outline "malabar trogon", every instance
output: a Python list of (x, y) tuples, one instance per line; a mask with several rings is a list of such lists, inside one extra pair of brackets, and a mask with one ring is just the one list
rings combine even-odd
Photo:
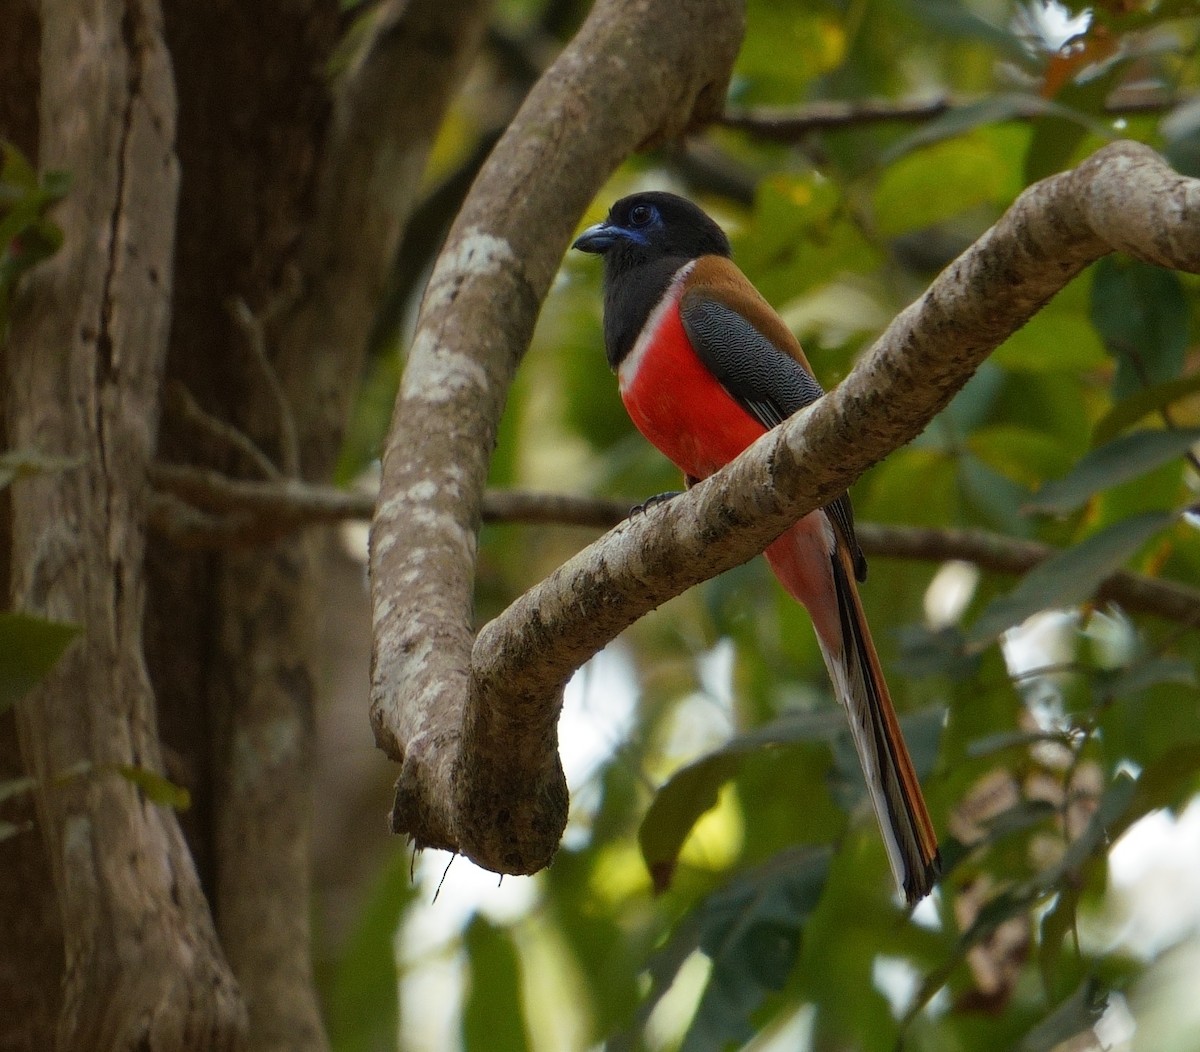
[[(732, 261), (729, 242), (720, 227), (693, 203), (669, 193), (646, 191), (617, 201), (605, 221), (585, 230), (573, 247), (604, 257), (604, 334), (608, 360), (618, 376), (621, 399), (639, 430), (682, 470), (690, 485), (720, 469), (771, 428), (823, 395), (797, 339)], [(850, 501), (845, 496), (804, 517), (766, 549), (766, 559), (785, 589), (808, 609), (835, 691), (846, 709), (854, 741), (897, 882), (911, 904), (927, 894), (939, 872), (937, 841), (869, 632), (855, 582), (865, 578), (866, 562), (856, 540)]]

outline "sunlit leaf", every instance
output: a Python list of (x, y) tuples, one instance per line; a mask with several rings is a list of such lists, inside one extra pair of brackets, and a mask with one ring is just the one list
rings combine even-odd
[(967, 633), (968, 645), (979, 646), (988, 643), (1005, 630), (1018, 624), (1039, 611), (1076, 605), (1092, 597), (1101, 583), (1147, 542), (1174, 522), (1174, 513), (1145, 513), (1120, 521), (1070, 548), (1066, 549), (1033, 568), (1012, 592), (991, 602)]
[[(991, 144), (984, 137), (968, 137), (942, 143), (909, 154), (885, 168), (873, 195), (874, 212), (881, 234), (890, 237), (925, 228), (981, 204), (999, 204), (1006, 188), (1005, 173)], [(934, 185), (939, 189), (936, 193), (929, 192)]]
[(83, 463), (82, 458), (57, 456), (36, 451), (19, 449), (0, 452), (0, 491), (17, 479), (33, 477), (44, 473), (64, 471), (78, 467)]
[(844, 718), (839, 710), (828, 709), (816, 712), (792, 714), (771, 724), (735, 738), (721, 748), (680, 769), (658, 791), (641, 824), (638, 837), (644, 859), (657, 889), (662, 891), (670, 884), (680, 850), (699, 817), (716, 805), (720, 787), (737, 773), (743, 757), (752, 752), (804, 742), (829, 740), (843, 730)]
[(146, 797), (153, 802), (181, 812), (190, 808), (191, 799), (189, 791), (184, 787), (177, 785), (159, 773), (144, 767), (132, 765), (118, 765), (116, 769), (118, 774), (139, 788)]
[(35, 778), (24, 776), (0, 781), (0, 802), (17, 795), (28, 793), (37, 785)]
[(47, 674), (79, 631), (77, 626), (50, 621), (22, 613), (0, 612), (0, 712), (12, 705), (27, 693), (41, 679)]
[(1066, 477), (1046, 483), (1027, 503), (1028, 510), (1050, 514), (1066, 514), (1076, 509), (1098, 492), (1139, 477), (1167, 462), (1179, 458), (1200, 440), (1200, 429), (1163, 431), (1140, 431), (1120, 437), (1086, 454)]

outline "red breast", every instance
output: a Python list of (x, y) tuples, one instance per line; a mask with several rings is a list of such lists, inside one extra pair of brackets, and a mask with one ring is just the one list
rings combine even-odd
[(734, 400), (699, 359), (685, 331), (678, 306), (696, 263), (690, 262), (679, 269), (655, 310), (651, 313), (632, 351), (623, 359), (617, 373), (621, 396), (629, 415), (642, 434), (690, 477), (702, 479), (726, 465), (764, 433), (765, 429)]

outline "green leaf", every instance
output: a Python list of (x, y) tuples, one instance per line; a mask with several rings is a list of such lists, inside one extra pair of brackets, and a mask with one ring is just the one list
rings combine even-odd
[(15, 823), (5, 820), (0, 820), (0, 842), (11, 838), (23, 832), (30, 831), (33, 827), (32, 822), (19, 823)]
[(22, 697), (47, 674), (79, 631), (78, 626), (49, 621), (22, 613), (0, 612), (0, 713)]
[(1032, 373), (1081, 370), (1098, 366), (1105, 361), (1104, 349), (1095, 329), (1085, 318), (1070, 310), (1057, 309), (1057, 298), (1051, 305), (1037, 314), (1002, 344), (990, 357), (990, 361), (1010, 371)]
[(1012, 424), (999, 424), (980, 428), (967, 437), (967, 446), (976, 456), (996, 470), (1030, 490), (1047, 479), (1065, 474), (1073, 464), (1071, 455), (1054, 436), (1029, 427)]
[[(945, 709), (938, 705), (916, 712), (907, 714), (899, 720), (918, 778), (925, 779), (935, 766), (945, 725)], [(845, 810), (852, 813), (861, 806), (868, 792), (862, 772), (861, 763), (851, 735), (843, 720), (843, 734), (839, 735), (834, 744), (835, 771), (830, 783), (830, 790), (836, 802)]]
[(529, 1048), (528, 1031), (523, 1009), (520, 960), (510, 932), (493, 924), (478, 913), (465, 930), (463, 942), (470, 970), (470, 979), (463, 1011), (462, 1024), (463, 1052), (525, 1052)]
[(1093, 978), (1087, 978), (1070, 997), (1027, 1033), (1019, 1047), (1021, 1052), (1049, 1052), (1071, 1038), (1088, 1030), (1100, 1019), (1108, 1005), (1107, 989)]
[(995, 146), (981, 135), (941, 143), (907, 155), (885, 169), (872, 196), (879, 232), (887, 238), (926, 228), (982, 204), (1000, 204), (1006, 192), (1005, 168), (999, 163)]
[(1051, 110), (1036, 119), (1024, 167), (1024, 181), (1030, 185), (1069, 166), (1076, 150), (1090, 131), (1106, 139), (1112, 136), (1111, 130), (1099, 120), (1105, 102), (1118, 79), (1124, 72), (1123, 64), (1114, 63), (1107, 71), (1080, 83), (1069, 84), (1057, 94)]
[(680, 850), (699, 818), (716, 804), (721, 786), (736, 775), (745, 756), (759, 750), (807, 742), (831, 740), (844, 728), (844, 717), (838, 709), (827, 709), (815, 712), (792, 714), (759, 729), (734, 738), (721, 748), (680, 769), (660, 788), (643, 819), (638, 836), (640, 848), (656, 889), (661, 892), (670, 885)]
[(680, 919), (665, 944), (652, 955), (646, 968), (650, 983), (649, 990), (639, 1007), (631, 1027), (613, 1036), (605, 1045), (605, 1052), (641, 1052), (645, 1047), (638, 1037), (658, 1004), (669, 990), (686, 962), (699, 948), (701, 925), (698, 910), (691, 910)]
[(1179, 277), (1173, 272), (1136, 261), (1106, 257), (1095, 265), (1090, 315), (1109, 352), (1119, 362), (1113, 386), (1113, 399), (1122, 399), (1142, 389), (1178, 378), (1189, 341), (1190, 307)]
[[(889, 165), (913, 151), (975, 130), (983, 126), (1012, 120), (1025, 114), (1033, 107), (1048, 105), (1036, 95), (1013, 92), (993, 95), (976, 102), (950, 108), (945, 114), (923, 124), (916, 130), (886, 149), (879, 158), (879, 165)], [(1009, 177), (1010, 193), (1015, 182), (1010, 170)]]
[(34, 450), (22, 450), (18, 449), (0, 453), (0, 491), (17, 479), (33, 477), (44, 473), (64, 471), (80, 467), (84, 462), (83, 457), (67, 457), (41, 453)]
[(0, 141), (0, 180), (26, 192), (34, 191), (37, 186), (37, 176), (34, 168), (18, 147), (10, 141)]
[(979, 674), (980, 658), (977, 654), (968, 654), (964, 652), (962, 631), (956, 626), (950, 626), (934, 631), (920, 624), (902, 626), (897, 633), (901, 650), (900, 657), (892, 662), (891, 668), (900, 675), (915, 679), (941, 674), (955, 680), (967, 680), (975, 678)]
[(144, 767), (132, 765), (119, 765), (115, 768), (118, 774), (139, 788), (148, 799), (157, 804), (169, 807), (177, 811), (185, 811), (190, 807), (191, 801), (190, 794), (187, 789), (172, 782), (159, 773)]
[(982, 18), (969, 8), (952, 0), (910, 0), (911, 10), (916, 16), (941, 34), (952, 37), (962, 37), (983, 43), (996, 50), (998, 54), (1021, 65), (1027, 65), (1031, 58), (1030, 52), (1020, 38), (1007, 29)]
[(829, 851), (794, 847), (782, 852), (765, 864), (744, 873), (703, 901), (696, 909), (700, 947), (712, 962), (712, 971), (694, 1017), (681, 1046), (681, 1052), (721, 1052), (731, 1041), (742, 1042), (754, 1035), (751, 1017), (769, 994), (782, 989), (797, 959), (805, 923), (821, 896), (828, 873), (830, 858)]
[(0, 803), (16, 795), (27, 793), (33, 789), (37, 783), (34, 778), (26, 776), (0, 781)]
[(1030, 524), (1021, 514), (1021, 509), (1029, 495), (1029, 489), (990, 467), (972, 454), (965, 452), (958, 458), (958, 471), (963, 494), (969, 506), (990, 526), (998, 528), (1009, 535), (1022, 536), (1031, 532)]
[(1063, 965), (1062, 952), (1067, 935), (1075, 931), (1078, 905), (1082, 894), (1082, 887), (1077, 884), (1069, 884), (1062, 889), (1053, 905), (1042, 918), (1038, 943), (1038, 963), (1044, 988), (1049, 996), (1053, 996), (1055, 990), (1061, 990), (1063, 973), (1067, 970)]
[(1191, 799), (1200, 780), (1200, 742), (1189, 741), (1168, 749), (1141, 772), (1137, 782), (1138, 796), (1133, 814), (1139, 815), (1163, 808), (1177, 810)]
[(1109, 697), (1126, 699), (1160, 684), (1172, 684), (1193, 687), (1197, 684), (1196, 668), (1187, 659), (1158, 656), (1140, 660), (1120, 670), (1109, 679), (1105, 687), (1105, 692)]
[(1162, 431), (1140, 431), (1120, 437), (1086, 454), (1066, 477), (1045, 484), (1027, 503), (1026, 510), (1050, 514), (1066, 514), (1080, 507), (1094, 494), (1139, 477), (1170, 461), (1180, 457), (1200, 441), (1200, 429)]
[(414, 896), (407, 849), (396, 849), (382, 868), (343, 948), (326, 995), (327, 1021), (332, 1052), (379, 1052), (395, 1048), (399, 1026), (398, 980), (395, 952), (395, 937), (404, 911)]
[(1029, 571), (1013, 591), (990, 602), (966, 635), (968, 646), (977, 648), (988, 644), (1003, 632), (1042, 610), (1075, 606), (1090, 599), (1102, 583), (1142, 546), (1174, 521), (1175, 515), (1170, 512), (1151, 512), (1122, 520), (1046, 560)]
[(1158, 384), (1138, 391), (1114, 405), (1093, 427), (1092, 444), (1098, 446), (1110, 441), (1151, 413), (1160, 412), (1174, 403), (1200, 391), (1200, 371)]
[(1138, 790), (1138, 780), (1124, 771), (1119, 771), (1101, 797), (1084, 830), (1068, 847), (1057, 865), (1042, 875), (1042, 884), (1048, 887), (1051, 882), (1056, 884), (1063, 876), (1078, 871), (1090, 857), (1104, 844), (1115, 838), (1112, 834), (1119, 828), (1124, 829), (1119, 824), (1133, 802)]

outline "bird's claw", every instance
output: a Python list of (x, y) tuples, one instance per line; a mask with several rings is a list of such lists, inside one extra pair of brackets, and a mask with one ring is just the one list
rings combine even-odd
[(645, 512), (651, 508), (681, 495), (683, 491), (668, 491), (651, 496), (644, 501), (632, 507), (629, 514), (630, 519)]

